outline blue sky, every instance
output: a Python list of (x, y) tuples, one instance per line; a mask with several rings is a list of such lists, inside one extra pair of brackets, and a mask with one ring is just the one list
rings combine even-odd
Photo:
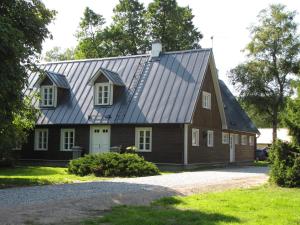
[[(249, 32), (247, 29), (249, 26), (257, 21), (256, 17), (260, 10), (266, 8), (269, 4), (276, 3), (285, 4), (289, 10), (295, 10), (300, 12), (300, 0), (228, 0), (224, 1), (220, 0), (177, 0), (180, 6), (189, 6), (192, 10), (195, 16), (194, 21), (195, 26), (200, 30), (205, 37), (199, 42), (203, 48), (212, 48), (211, 36), (213, 36), (213, 49), (217, 67), (219, 71), (219, 77), (224, 80), (231, 90), (236, 93), (227, 78), (227, 72), (238, 64), (244, 61), (245, 54), (241, 51), (250, 40)], [(48, 8), (56, 10), (58, 13), (55, 21), (49, 27), (53, 36), (53, 40), (46, 40), (43, 45), (44, 52), (55, 46), (59, 46), (63, 49), (69, 47), (74, 47), (76, 43), (75, 33), (78, 28), (79, 21), (83, 14), (83, 10), (87, 6), (105, 17), (108, 25), (111, 22), (112, 10), (119, 0), (42, 0)], [(139, 0), (147, 6), (151, 0)], [(297, 15), (296, 22), (300, 25), (300, 15)]]

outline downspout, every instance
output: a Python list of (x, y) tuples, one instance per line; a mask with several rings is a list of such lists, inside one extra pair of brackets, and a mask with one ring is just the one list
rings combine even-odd
[(184, 165), (188, 165), (188, 124), (184, 124)]

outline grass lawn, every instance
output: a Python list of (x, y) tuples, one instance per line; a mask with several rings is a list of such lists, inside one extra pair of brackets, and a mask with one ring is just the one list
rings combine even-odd
[(3, 169), (2, 167), (0, 170), (0, 188), (3, 188), (19, 186), (27, 186), (38, 185), (55, 184), (70, 183), (82, 181), (89, 181), (102, 180), (106, 178), (100, 178), (93, 176), (88, 176), (82, 177), (74, 175), (68, 174), (66, 168), (58, 167), (51, 167), (29, 166), (21, 166), (23, 167), (7, 168)]
[(114, 207), (111, 213), (106, 214), (101, 218), (92, 219), (81, 223), (87, 225), (105, 224), (106, 225), (197, 225), (230, 225), (237, 224), (258, 225), (256, 224), (266, 225), (270, 224), (275, 225), (300, 225), (300, 189), (286, 189), (277, 187), (265, 186), (256, 188), (233, 190), (229, 191), (203, 194), (199, 194), (186, 197), (174, 197), (164, 198), (155, 202), (150, 206), (141, 206), (137, 207), (129, 206)]

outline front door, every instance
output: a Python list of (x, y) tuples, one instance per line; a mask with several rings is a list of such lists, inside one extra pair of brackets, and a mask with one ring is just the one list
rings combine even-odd
[(91, 126), (90, 131), (90, 138), (91, 136), (90, 145), (90, 152), (93, 153), (108, 152), (110, 149), (110, 126), (106, 125), (99, 125), (95, 126)]
[(230, 162), (235, 162), (235, 140), (234, 136), (235, 138), (234, 134), (230, 134)]

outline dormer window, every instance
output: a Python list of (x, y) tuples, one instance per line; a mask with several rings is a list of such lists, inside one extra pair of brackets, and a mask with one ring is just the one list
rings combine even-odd
[(109, 83), (96, 83), (95, 86), (95, 105), (112, 105), (113, 95), (113, 85), (112, 85)]
[(51, 85), (47, 86), (42, 86), (40, 87), (41, 101), (41, 106), (44, 107), (55, 107), (56, 105), (57, 99), (56, 101), (57, 92), (57, 88), (54, 86), (50, 86)]

